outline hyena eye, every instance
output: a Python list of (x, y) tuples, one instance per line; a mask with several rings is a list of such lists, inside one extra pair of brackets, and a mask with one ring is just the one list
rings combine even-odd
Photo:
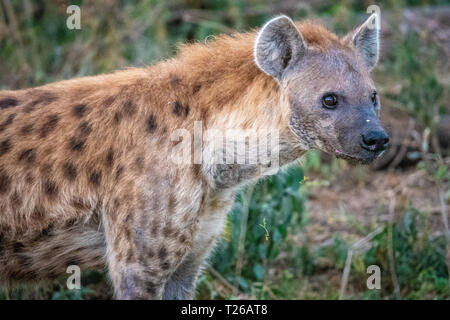
[(377, 92), (375, 91), (372, 93), (371, 100), (374, 106), (378, 105), (377, 104)]
[(325, 108), (332, 109), (336, 108), (337, 104), (338, 104), (338, 100), (336, 96), (337, 95), (332, 94), (328, 94), (322, 97), (322, 103)]

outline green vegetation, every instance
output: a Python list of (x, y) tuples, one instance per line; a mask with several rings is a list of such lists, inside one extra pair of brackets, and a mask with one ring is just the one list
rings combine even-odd
[[(340, 173), (345, 170), (356, 188), (365, 186), (378, 173), (364, 167), (349, 168), (344, 162), (327, 158), (317, 152), (310, 152), (302, 164), (243, 190), (229, 216), (223, 238), (211, 261), (211, 265), (200, 278), (197, 297), (203, 299), (227, 299), (248, 298), (271, 299), (336, 299), (340, 297), (340, 288), (349, 250), (353, 244), (373, 231), (378, 230), (365, 247), (354, 251), (344, 298), (375, 299), (450, 299), (449, 265), (450, 261), (450, 239), (446, 239), (439, 216), (440, 207), (429, 211), (414, 207), (412, 201), (399, 199), (394, 207), (394, 213), (388, 211), (390, 203), (380, 201), (371, 208), (380, 214), (394, 214), (394, 219), (371, 219), (362, 223), (354, 214), (342, 212), (346, 227), (345, 234), (338, 229), (323, 235), (326, 241), (319, 244), (313, 240), (312, 221), (319, 212), (309, 212), (306, 205), (311, 200), (310, 195), (341, 181)], [(66, 9), (68, 1), (0, 1), (0, 89), (18, 89), (73, 77), (103, 73), (128, 66), (143, 66), (173, 55), (178, 43), (186, 41), (201, 41), (212, 35), (259, 26), (271, 16), (284, 10), (294, 18), (317, 17), (328, 21), (341, 35), (358, 24), (371, 1), (303, 1), (277, 1), (279, 8), (272, 1), (254, 0), (196, 0), (172, 1), (154, 0), (112, 1), (70, 1), (82, 7), (82, 30), (66, 29)], [(392, 22), (388, 49), (375, 74), (384, 105), (393, 110), (403, 110), (433, 136), (439, 116), (448, 114), (449, 76), (442, 61), (442, 48), (436, 40), (414, 31), (400, 32), (400, 25)], [(25, 299), (86, 299), (110, 297), (105, 275), (89, 271), (83, 275), (81, 291), (67, 291), (63, 280), (45, 287), (22, 288), (0, 293), (0, 298)], [(442, 194), (444, 204), (450, 200), (448, 163), (440, 153), (435, 141), (424, 140), (421, 152), (426, 154), (409, 172), (425, 172), (421, 177)], [(399, 18), (403, 9), (450, 4), (445, 0), (377, 1), (381, 9)], [(379, 265), (382, 271), (381, 290), (370, 290), (366, 288), (367, 265)], [(392, 174), (405, 174), (397, 169)]]

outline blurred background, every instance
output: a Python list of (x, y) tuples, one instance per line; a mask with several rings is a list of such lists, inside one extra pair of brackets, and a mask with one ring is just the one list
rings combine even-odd
[[(450, 299), (450, 291), (449, 174), (450, 116), (450, 2), (446, 0), (397, 0), (375, 1), (291, 0), (275, 1), (253, 0), (107, 0), (85, 1), (50, 0), (0, 0), (0, 89), (19, 89), (74, 77), (104, 73), (129, 66), (145, 66), (176, 54), (176, 45), (181, 42), (204, 41), (208, 36), (261, 26), (271, 16), (284, 12), (295, 19), (315, 18), (342, 36), (367, 18), (366, 9), (371, 3), (380, 6), (382, 22), (382, 56), (374, 75), (381, 98), (383, 122), (391, 134), (391, 147), (373, 166), (350, 166), (346, 162), (314, 151), (308, 153), (301, 165), (242, 191), (230, 215), (221, 242), (199, 281), (197, 299)], [(0, 288), (0, 299), (110, 299), (112, 293), (104, 272), (84, 271), (82, 281), (82, 290), (69, 291), (64, 284), (68, 274), (51, 284), (7, 290)], [(73, 3), (81, 7), (81, 30), (70, 30), (66, 27), (67, 7)], [(381, 270), (381, 290), (369, 290), (366, 286), (368, 265), (378, 265)]]

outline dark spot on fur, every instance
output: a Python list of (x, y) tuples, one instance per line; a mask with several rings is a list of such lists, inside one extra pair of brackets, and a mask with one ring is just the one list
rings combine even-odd
[(178, 258), (182, 258), (184, 256), (185, 252), (184, 250), (177, 250), (175, 254)]
[(115, 112), (114, 116), (114, 120), (116, 124), (119, 124), (121, 122), (122, 118), (122, 113), (120, 112)]
[(51, 231), (52, 233), (53, 225), (50, 225), (48, 226), (42, 230), (40, 234), (44, 236), (46, 236), (50, 235)]
[(125, 115), (129, 117), (135, 114), (136, 112), (136, 107), (135, 103), (131, 100), (127, 100), (129, 101), (126, 101), (123, 107), (124, 113)]
[(106, 166), (108, 167), (112, 167), (114, 163), (114, 152), (112, 148), (109, 148), (107, 153), (106, 156)]
[(24, 126), (20, 129), (20, 133), (25, 136), (30, 135), (33, 131), (33, 124), (29, 124)]
[(352, 73), (358, 73), (356, 69), (354, 68), (352, 64), (348, 63), (347, 64), (347, 72)]
[(29, 103), (25, 105), (23, 110), (24, 110), (25, 113), (30, 113), (34, 110), (35, 106), (36, 105), (32, 102)]
[(158, 234), (159, 229), (159, 225), (157, 224), (153, 224), (151, 230), (152, 235), (155, 236)]
[(92, 128), (90, 124), (86, 121), (83, 121), (79, 126), (76, 131), (76, 134), (80, 137), (85, 138), (92, 132)]
[(25, 180), (28, 184), (32, 184), (34, 181), (34, 176), (32, 175), (33, 174), (29, 172), (29, 174), (28, 172), (25, 178)]
[(40, 232), (35, 239), (35, 241), (40, 241), (50, 236), (52, 232), (54, 226), (53, 225), (49, 225)]
[(105, 107), (109, 107), (114, 103), (115, 99), (115, 97), (113, 96), (109, 96), (111, 97), (106, 98), (103, 103)]
[(173, 75), (173, 73), (170, 78), (170, 82), (173, 89), (174, 89), (181, 85), (181, 80), (177, 75)]
[(185, 243), (187, 240), (186, 236), (183, 234), (181, 236), (180, 234), (179, 241), (181, 243)]
[(19, 101), (15, 98), (14, 98), (10, 97), (12, 98), (7, 98), (0, 100), (0, 109), (4, 109), (14, 107), (18, 105)]
[(163, 261), (160, 265), (162, 270), (166, 271), (167, 270), (170, 268), (170, 263), (167, 261)]
[(24, 247), (23, 243), (19, 241), (13, 244), (13, 251), (14, 253), (18, 253), (21, 252)]
[[(33, 259), (29, 256), (22, 254), (21, 254), (17, 256), (19, 260), (19, 264), (24, 267), (28, 267), (28, 268), (33, 265)], [(24, 278), (25, 279), (32, 279), (36, 278), (36, 274), (35, 272), (31, 270), (27, 270), (26, 274)], [(29, 272), (30, 271), (32, 272)]]
[(116, 170), (115, 178), (117, 182), (120, 179), (123, 173), (124, 168), (122, 167), (124, 166), (118, 166)]
[(11, 150), (11, 144), (10, 139), (6, 139), (0, 143), (0, 156), (1, 156), (7, 153)]
[(127, 225), (128, 224), (132, 222), (133, 221), (133, 217), (132, 216), (130, 213), (128, 213), (125, 218), (124, 221)]
[(16, 114), (12, 113), (14, 114), (10, 114), (6, 120), (2, 123), (0, 125), (0, 132), (4, 131), (6, 128), (12, 124), (15, 118)]
[(169, 224), (165, 226), (163, 230), (163, 233), (165, 237), (170, 237), (174, 232), (174, 230), (170, 224)]
[(94, 170), (90, 173), (89, 178), (89, 182), (95, 186), (99, 186), (101, 182), (102, 175), (100, 171)]
[(40, 220), (45, 216), (45, 210), (41, 207), (35, 207), (35, 209), (33, 211), (32, 215), (35, 219)]
[(53, 167), (54, 166), (48, 163), (41, 165), (41, 170), (42, 174), (47, 176), (51, 175)]
[(175, 209), (176, 205), (176, 197), (174, 193), (172, 193), (169, 195), (168, 204), (168, 209), (169, 213), (173, 213)]
[(69, 219), (65, 224), (65, 228), (70, 228), (76, 225), (78, 221), (76, 218), (71, 218), (73, 219)]
[(135, 166), (137, 172), (142, 172), (142, 171), (144, 168), (144, 158), (141, 156), (140, 156), (136, 158), (134, 162), (134, 166)]
[(168, 253), (166, 248), (165, 247), (161, 247), (158, 253), (158, 258), (161, 260), (165, 259), (167, 257)]
[(36, 157), (35, 149), (32, 148), (30, 149), (25, 150), (19, 154), (18, 160), (21, 161), (25, 162), (29, 164), (33, 163), (35, 161)]
[(174, 106), (174, 110), (173, 110), (176, 115), (179, 116), (182, 114), (183, 107), (182, 104), (178, 101), (176, 101)]
[(173, 111), (175, 115), (180, 116), (187, 117), (189, 113), (190, 109), (191, 108), (187, 105), (183, 105), (178, 101), (176, 101), (174, 105), (174, 107)]
[(77, 104), (79, 105), (75, 105), (72, 109), (72, 113), (75, 117), (80, 118), (81, 118), (85, 115), (87, 108), (85, 104)]
[(42, 127), (41, 130), (40, 134), (41, 138), (44, 138), (45, 137), (51, 132), (55, 129), (59, 121), (59, 117), (57, 115), (53, 114), (53, 115), (48, 116), (47, 120)]
[(50, 197), (54, 197), (58, 193), (58, 189), (54, 181), (50, 180), (47, 180), (44, 184), (44, 192)]
[(2, 171), (4, 170), (0, 170), (0, 194), (2, 194), (6, 193), (9, 189), (11, 181), (11, 178)]
[(79, 152), (83, 150), (84, 149), (85, 141), (86, 143), (85, 139), (82, 139), (78, 137), (72, 137), (69, 142), (69, 148), (73, 151)]
[(77, 175), (77, 170), (75, 166), (72, 163), (68, 162), (63, 165), (63, 171), (64, 175), (68, 180), (73, 181), (76, 179)]
[(29, 103), (24, 107), (24, 112), (28, 113), (32, 112), (37, 105), (42, 104), (49, 104), (56, 100), (57, 100), (57, 96), (54, 94), (48, 91), (33, 91), (33, 94), (37, 96), (36, 98), (35, 98)]
[(201, 90), (202, 86), (201, 84), (196, 84), (193, 86), (192, 93), (194, 95), (196, 94)]
[(22, 199), (18, 192), (16, 190), (11, 197), (11, 203), (12, 207), (16, 209), (19, 208), (22, 204)]
[(79, 211), (89, 211), (92, 209), (90, 205), (83, 200), (82, 198), (77, 197), (73, 199), (71, 203), (74, 208)]
[(194, 164), (192, 168), (192, 171), (195, 179), (198, 179), (202, 177), (202, 170), (201, 172), (202, 167), (201, 164)]
[(87, 136), (91, 133), (92, 129), (89, 123), (85, 121), (83, 121), (76, 130), (75, 136), (70, 139), (69, 143), (69, 147), (72, 151), (76, 151), (79, 152), (83, 150), (85, 145), (86, 139)]
[(147, 120), (147, 131), (151, 133), (155, 131), (157, 127), (156, 117), (154, 115), (150, 115)]
[(131, 248), (127, 253), (126, 262), (129, 263), (133, 262), (134, 260), (133, 250), (132, 252)]

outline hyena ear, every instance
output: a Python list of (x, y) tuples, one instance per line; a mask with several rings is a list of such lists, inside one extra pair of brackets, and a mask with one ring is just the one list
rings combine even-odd
[(380, 28), (379, 19), (379, 15), (374, 13), (358, 28), (352, 33), (345, 38), (351, 38), (352, 45), (356, 48), (359, 54), (361, 55), (369, 70), (373, 69), (377, 63), (379, 56), (379, 48), (380, 44), (379, 33)]
[(294, 63), (299, 61), (306, 51), (307, 47), (305, 42), (301, 34), (293, 22), (289, 17), (282, 15), (267, 22), (260, 31), (256, 39), (254, 50), (255, 61), (258, 67), (264, 72), (278, 80), (280, 80), (285, 70)]

